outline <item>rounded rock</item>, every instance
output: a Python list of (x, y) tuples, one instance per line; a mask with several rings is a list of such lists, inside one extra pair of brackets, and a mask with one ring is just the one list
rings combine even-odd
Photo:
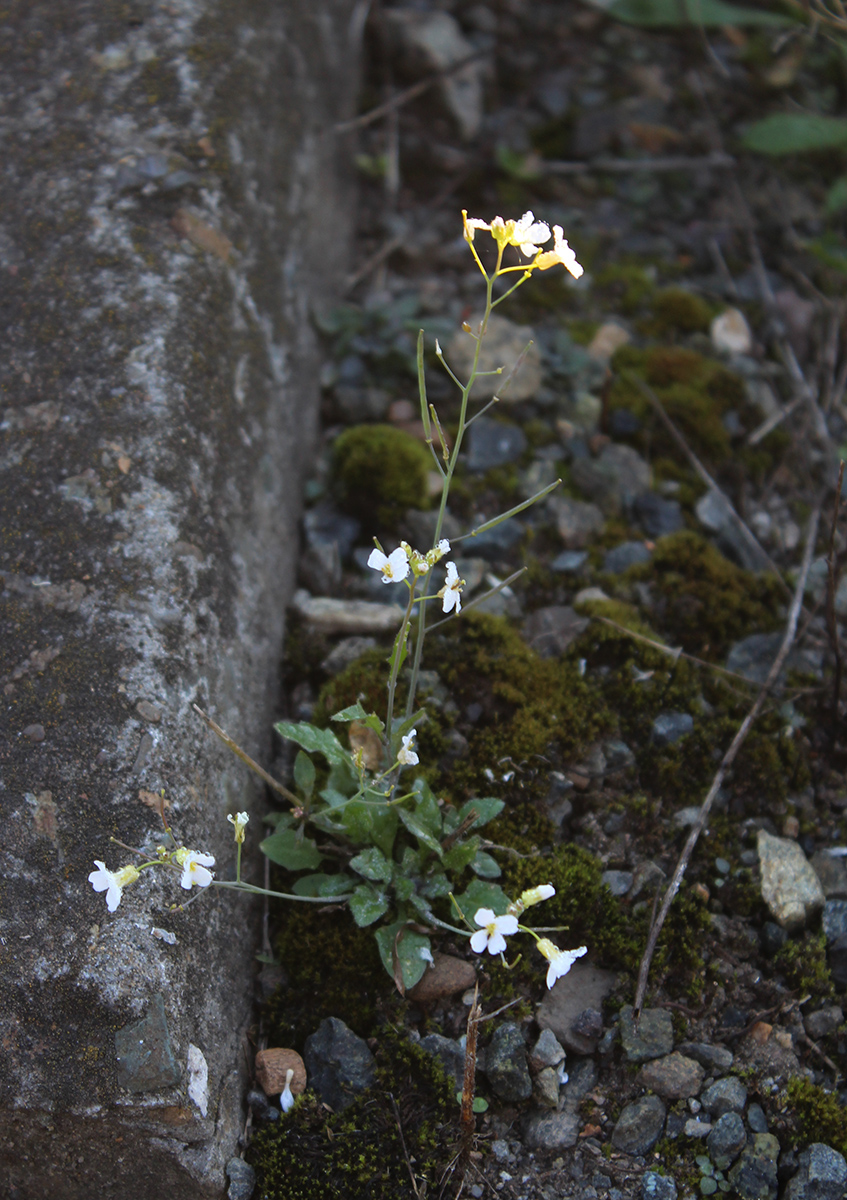
[(677, 1200), (677, 1189), (675, 1181), (672, 1177), (660, 1175), (655, 1172), (649, 1171), (642, 1176), (641, 1193), (642, 1200)]
[(704, 1092), (700, 1098), (704, 1107), (714, 1119), (728, 1112), (742, 1113), (747, 1102), (747, 1087), (735, 1076), (728, 1076), (715, 1083)]
[(281, 1094), (285, 1087), (286, 1077), (288, 1069), (295, 1071), (289, 1087), (293, 1095), (299, 1095), (305, 1090), (307, 1081), (306, 1070), (302, 1057), (296, 1051), (286, 1048), (270, 1048), (256, 1052), (255, 1071), (257, 1080), (267, 1097)]
[(665, 1057), (652, 1060), (645, 1065), (639, 1073), (637, 1081), (640, 1085), (654, 1092), (661, 1097), (669, 1100), (686, 1099), (697, 1095), (702, 1085), (705, 1073), (703, 1067), (695, 1061), (677, 1052), (673, 1052)]
[(520, 1028), (514, 1023), (505, 1023), (496, 1029), (487, 1050), (485, 1071), (491, 1088), (501, 1100), (514, 1102), (528, 1099), (532, 1093), (532, 1081), (528, 1070), (525, 1044)]
[(621, 1113), (611, 1137), (613, 1147), (620, 1152), (632, 1155), (642, 1155), (648, 1153), (659, 1139), (664, 1125), (666, 1113), (665, 1107), (659, 1096), (646, 1096), (626, 1106)]
[(710, 1158), (718, 1170), (727, 1170), (746, 1146), (747, 1136), (742, 1117), (736, 1112), (726, 1112), (715, 1122), (707, 1139), (707, 1146)]

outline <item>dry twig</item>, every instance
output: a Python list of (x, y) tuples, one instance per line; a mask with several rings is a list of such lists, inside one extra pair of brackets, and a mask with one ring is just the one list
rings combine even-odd
[(836, 618), (835, 599), (838, 581), (838, 571), (836, 565), (835, 542), (845, 464), (843, 459), (840, 464), (838, 481), (835, 495), (827, 559), (826, 626), (834, 662), (832, 705), (832, 723), (831, 736), (833, 745), (837, 737), (840, 694), (843, 666)]
[(196, 704), (192, 704), (194, 709), (222, 742), (269, 786), (295, 806), (299, 806), (301, 802), (297, 796), (270, 775), (257, 763), (218, 725)]
[(645, 951), (640, 964), (634, 1007), (636, 1017), (640, 1014), (645, 997), (650, 967), (662, 927), (685, 874), (691, 855), (708, 818), (714, 800), (728, 771), (750, 731), (780, 673), (794, 641), (806, 582), (815, 546), (820, 515), (820, 504), (813, 512), (809, 522), (802, 563), (787, 620), (785, 633), (780, 649), (764, 683), (751, 709), (724, 755), (701, 807), (699, 815), (689, 834), (655, 921), (651, 927)]

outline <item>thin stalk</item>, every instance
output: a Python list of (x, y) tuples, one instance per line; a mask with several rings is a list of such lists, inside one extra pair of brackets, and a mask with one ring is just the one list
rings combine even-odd
[[(392, 665), (388, 687), (388, 696), (386, 722), (386, 736), (390, 747), (392, 732), (393, 716), (396, 688), (401, 662), (405, 656), (403, 652), (415, 599), (416, 580), (409, 587), (409, 599), (400, 629), (396, 638)], [(407, 707), (407, 716), (411, 715), (412, 709)], [(428, 573), (426, 580), (430, 579)]]

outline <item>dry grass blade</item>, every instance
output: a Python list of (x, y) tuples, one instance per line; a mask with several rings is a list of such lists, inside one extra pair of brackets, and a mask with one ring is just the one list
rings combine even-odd
[(266, 783), (275, 791), (294, 805), (299, 806), (301, 802), (297, 796), (270, 775), (257, 763), (219, 726), (195, 703), (193, 707), (207, 725), (226, 746)]
[(843, 459), (840, 464), (837, 487), (835, 495), (827, 559), (826, 627), (834, 662), (832, 701), (832, 724), (831, 735), (833, 746), (837, 738), (840, 694), (843, 666), (836, 618), (835, 599), (838, 582), (838, 572), (836, 563), (835, 542), (845, 464)]
[(723, 758), (701, 807), (698, 818), (691, 830), (663, 899), (657, 916), (651, 927), (639, 970), (634, 1007), (636, 1016), (640, 1015), (645, 996), (650, 967), (662, 927), (685, 874), (691, 855), (708, 818), (714, 800), (731, 765), (748, 735), (781, 671), (795, 639), (805, 586), (814, 550), (820, 516), (820, 504), (810, 517), (802, 562), (786, 624), (786, 629), (780, 649), (764, 683), (750, 711), (744, 720)]

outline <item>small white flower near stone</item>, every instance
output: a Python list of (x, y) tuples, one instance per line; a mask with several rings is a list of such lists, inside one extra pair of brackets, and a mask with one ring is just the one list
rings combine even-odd
[(567, 974), (576, 960), (587, 953), (587, 947), (583, 946), (575, 950), (563, 951), (548, 939), (542, 938), (537, 941), (537, 948), (548, 961), (549, 965), (546, 982), (548, 989), (552, 988), (557, 980)]
[(397, 762), (404, 766), (410, 766), (417, 765), (419, 761), (419, 757), (413, 748), (416, 735), (416, 730), (414, 729), (407, 735), (402, 736), (401, 740), (402, 744), (398, 754)]
[(131, 864), (126, 866), (115, 872), (109, 871), (103, 862), (95, 859), (95, 865), (99, 870), (90, 873), (88, 879), (96, 892), (106, 892), (107, 907), (109, 912), (115, 912), (121, 901), (123, 889), (136, 881), (140, 875), (139, 871)]
[(470, 938), (471, 949), (477, 953), (482, 953), (487, 949), (490, 955), (496, 955), (504, 952), (506, 948), (506, 937), (515, 934), (518, 929), (518, 919), (512, 915), (496, 916), (492, 909), (479, 908), (474, 917), (475, 923), (481, 927)]
[(215, 864), (214, 856), (182, 849), (176, 853), (176, 860), (182, 868), (182, 875), (179, 883), (183, 889), (190, 890), (194, 885), (203, 888), (210, 886), (213, 880), (213, 872), (207, 869)]
[(294, 1076), (294, 1069), (288, 1068), (286, 1072), (285, 1084), (282, 1092), (280, 1096), (280, 1104), (283, 1112), (288, 1112), (294, 1106), (294, 1096), (291, 1090), (291, 1082)]
[(409, 575), (409, 557), (404, 547), (399, 547), (387, 556), (382, 551), (375, 547), (371, 552), (367, 564), (370, 568), (381, 571), (383, 583), (401, 582)]
[(562, 228), (554, 225), (553, 229), (554, 241), (554, 248), (540, 254), (534, 265), (541, 270), (546, 270), (558, 264), (562, 264), (574, 278), (580, 278), (584, 272), (583, 267), (578, 263), (575, 253), (564, 238)]
[(250, 819), (248, 813), (244, 812), (239, 812), (234, 817), (231, 813), (227, 817), (227, 821), (233, 825), (235, 841), (240, 844), (244, 842), (245, 838), (245, 829)]

